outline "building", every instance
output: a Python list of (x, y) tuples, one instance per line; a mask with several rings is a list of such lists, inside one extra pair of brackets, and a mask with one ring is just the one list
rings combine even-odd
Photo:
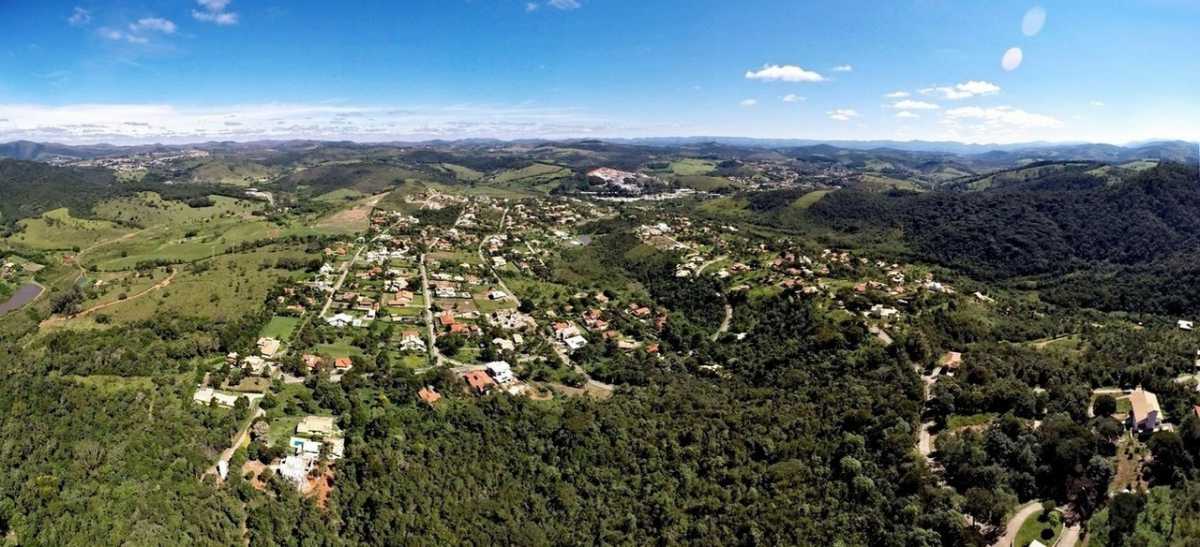
[(414, 330), (404, 331), (400, 343), (402, 351), (425, 351), (426, 347), (424, 341), (418, 332)]
[(278, 339), (267, 337), (263, 337), (258, 340), (257, 344), (261, 354), (265, 357), (270, 358), (278, 354), (282, 343)]
[(350, 325), (354, 322), (354, 317), (345, 313), (339, 313), (335, 315), (327, 318), (325, 320), (328, 324), (337, 328), (343, 328)]
[(485, 365), (487, 371), (496, 382), (502, 384), (506, 384), (516, 380), (512, 372), (511, 367), (506, 361), (494, 361)]
[(418, 397), (423, 401), (433, 407), (442, 397), (432, 386), (427, 386), (422, 388), (418, 392)]
[(480, 395), (484, 394), (492, 388), (495, 384), (492, 378), (485, 372), (481, 370), (472, 370), (464, 374), (464, 379), (473, 391)]
[(956, 370), (961, 366), (962, 358), (962, 353), (950, 351), (943, 354), (939, 361), (938, 365), (950, 370)]
[(351, 358), (347, 357), (340, 357), (335, 359), (334, 365), (336, 369), (343, 370), (348, 370), (353, 367), (353, 363)]
[(571, 351), (575, 351), (587, 345), (587, 341), (584, 337), (577, 335), (570, 337), (565, 339), (564, 342), (568, 347)]
[(1145, 390), (1139, 386), (1129, 396), (1131, 407), (1129, 418), (1129, 425), (1135, 432), (1147, 432), (1156, 430), (1160, 424), (1162, 414), (1157, 397), (1154, 393)]
[(1192, 321), (1184, 320), (1178, 320), (1177, 324), (1179, 329), (1187, 331), (1193, 330), (1194, 323)]

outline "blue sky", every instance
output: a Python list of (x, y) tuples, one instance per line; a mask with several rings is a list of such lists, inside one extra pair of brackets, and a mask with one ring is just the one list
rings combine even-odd
[[(1024, 2), (932, 0), (809, 2), (793, 0), (452, 0), (352, 2), (204, 0), (119, 2), (0, 2), (0, 141), (21, 138), (67, 142), (181, 142), (212, 139), (309, 138), (380, 140), (474, 137), (527, 138), (718, 135), (780, 138), (940, 140), (995, 142), (1088, 140), (1119, 143), (1157, 138), (1200, 138), (1200, 1), (1182, 0)], [(1002, 66), (1002, 58), (1019, 48), (1021, 63)]]

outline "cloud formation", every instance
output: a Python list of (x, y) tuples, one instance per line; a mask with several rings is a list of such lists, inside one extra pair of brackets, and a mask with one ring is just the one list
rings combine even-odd
[(569, 10), (581, 8), (581, 3), (577, 0), (548, 0), (547, 5), (560, 10)]
[(888, 93), (883, 96), (886, 98), (893, 99), (902, 98), (910, 97), (910, 93), (906, 91), (897, 91)]
[(229, 12), (225, 10), (231, 2), (231, 0), (197, 0), (197, 3), (204, 9), (200, 10), (192, 10), (192, 14), (193, 18), (200, 21), (212, 23), (223, 26), (234, 25), (239, 22), (239, 15), (235, 12)]
[(746, 99), (739, 102), (739, 106), (746, 108), (756, 106), (758, 101), (755, 99)]
[(71, 26), (85, 26), (91, 22), (91, 15), (89, 10), (79, 7), (74, 7), (72, 14), (66, 19)]
[(807, 70), (801, 67), (794, 65), (779, 65), (767, 64), (762, 69), (755, 71), (748, 71), (744, 74), (746, 79), (762, 81), (805, 82), (822, 82), (827, 79), (817, 72)]
[(848, 64), (843, 65), (839, 65), (832, 68), (832, 71), (837, 72), (853, 72), (853, 66)]
[(793, 103), (802, 102), (807, 100), (805, 97), (794, 94), (786, 94), (782, 99), (783, 102), (788, 103)]
[(1049, 129), (1063, 127), (1063, 122), (1051, 116), (1027, 112), (1010, 106), (1001, 106), (984, 108), (975, 106), (950, 109), (945, 112), (946, 119), (955, 122), (963, 120), (981, 122), (985, 128)]
[(859, 116), (858, 112), (852, 109), (835, 109), (827, 113), (830, 119), (837, 121), (848, 121)]
[(985, 81), (980, 81), (972, 80), (950, 86), (939, 86), (921, 89), (920, 93), (924, 95), (935, 95), (948, 100), (960, 100), (980, 96), (993, 95), (999, 93), (1001, 89), (998, 85)]
[(572, 108), (547, 108), (524, 105), (358, 106), (339, 104), (295, 104), (277, 103), (198, 107), (180, 107), (163, 104), (76, 104), (61, 106), (0, 103), (0, 142), (23, 139), (69, 143), (185, 143), (212, 140), (316, 139), (333, 140), (346, 139), (367, 142), (418, 140), (445, 138), (560, 138), (591, 135), (614, 136), (644, 131), (644, 127), (626, 127)]
[(150, 17), (146, 18), (142, 18), (135, 22), (129, 25), (129, 29), (133, 32), (150, 31), (160, 32), (164, 34), (173, 34), (177, 28), (174, 22), (167, 19), (155, 17)]
[(936, 104), (928, 102), (907, 99), (896, 102), (891, 105), (891, 108), (901, 110), (933, 110), (938, 109), (941, 107)]
[(899, 111), (895, 116), (902, 119), (915, 119), (920, 117), (916, 114), (908, 111)]

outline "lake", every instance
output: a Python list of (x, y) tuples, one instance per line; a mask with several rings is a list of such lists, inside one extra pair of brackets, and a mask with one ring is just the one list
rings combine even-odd
[(36, 298), (41, 294), (42, 289), (39, 285), (32, 283), (28, 283), (18, 288), (8, 301), (0, 304), (0, 316), (22, 307)]

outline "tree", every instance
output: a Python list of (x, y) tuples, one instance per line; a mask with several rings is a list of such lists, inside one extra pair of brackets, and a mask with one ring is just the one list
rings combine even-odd
[(1093, 414), (1100, 417), (1107, 417), (1117, 412), (1117, 401), (1112, 395), (1106, 394), (1100, 394), (1095, 400), (1093, 407)]

